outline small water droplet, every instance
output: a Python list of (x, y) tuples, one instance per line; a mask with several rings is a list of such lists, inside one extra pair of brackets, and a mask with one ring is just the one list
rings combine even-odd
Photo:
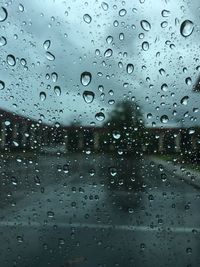
[(109, 7), (109, 6), (106, 2), (102, 2), (101, 5), (102, 9), (105, 11), (107, 11)]
[(40, 100), (43, 101), (46, 99), (46, 93), (44, 92), (40, 92)]
[(106, 42), (109, 44), (111, 44), (113, 40), (113, 37), (111, 36), (109, 36), (106, 38)]
[(57, 82), (58, 76), (59, 75), (55, 72), (54, 71), (51, 75), (51, 78), (53, 82)]
[(188, 20), (184, 20), (186, 21), (182, 22), (180, 29), (180, 32), (183, 37), (187, 37), (191, 35), (194, 29), (194, 25), (192, 21)]
[(49, 218), (53, 218), (55, 214), (54, 213), (53, 211), (49, 211), (48, 210), (47, 215)]
[(55, 86), (54, 89), (54, 93), (58, 96), (62, 95), (61, 94), (61, 88), (59, 86)]
[(165, 124), (169, 121), (169, 119), (167, 115), (163, 115), (160, 117), (160, 121)]
[(1, 79), (0, 81), (0, 90), (3, 90), (5, 88), (5, 84)]
[(181, 100), (180, 103), (183, 105), (187, 105), (188, 103), (189, 97), (188, 96), (184, 96)]
[(134, 71), (134, 67), (133, 64), (129, 63), (127, 66), (126, 70), (128, 74), (130, 74)]
[(46, 50), (48, 50), (50, 48), (51, 42), (50, 40), (46, 40), (43, 44), (43, 48)]
[(7, 63), (11, 66), (15, 66), (16, 62), (16, 60), (14, 56), (10, 54), (10, 55), (7, 56)]
[(146, 51), (149, 49), (149, 43), (145, 41), (145, 42), (142, 43), (142, 48), (145, 52)]
[(81, 75), (81, 79), (80, 79), (83, 86), (88, 86), (90, 84), (92, 77), (91, 73), (89, 72), (83, 72)]
[(95, 117), (97, 121), (104, 121), (105, 117), (104, 113), (103, 112), (100, 112), (96, 113)]
[(91, 16), (88, 14), (84, 14), (83, 19), (86, 23), (90, 24), (92, 20)]
[(112, 49), (107, 49), (104, 54), (104, 55), (106, 58), (111, 57), (113, 53)]
[(191, 86), (192, 85), (192, 81), (191, 77), (188, 77), (185, 79), (185, 83), (189, 86)]
[(54, 61), (55, 60), (55, 56), (51, 53), (47, 51), (45, 55), (46, 55), (46, 58), (50, 61)]
[(168, 17), (170, 15), (170, 11), (168, 10), (162, 10), (161, 15), (164, 17)]
[(19, 7), (19, 11), (22, 12), (24, 11), (24, 7), (20, 2)]
[(123, 17), (124, 16), (125, 16), (127, 12), (126, 9), (121, 9), (119, 12), (119, 16)]
[(167, 92), (168, 90), (168, 86), (165, 82), (163, 85), (162, 83), (161, 89), (162, 91)]
[(146, 20), (142, 20), (140, 23), (143, 30), (148, 31), (152, 28), (151, 27), (150, 23)]
[(92, 103), (94, 99), (95, 95), (92, 91), (84, 91), (83, 94), (84, 101), (87, 103)]
[(2, 22), (6, 20), (8, 15), (7, 10), (3, 7), (1, 7), (0, 10), (0, 22)]
[(121, 136), (120, 132), (116, 130), (115, 131), (114, 130), (112, 134), (114, 138), (115, 139), (119, 139)]
[(3, 36), (1, 36), (0, 39), (0, 47), (5, 46), (7, 43), (7, 41), (5, 37)]

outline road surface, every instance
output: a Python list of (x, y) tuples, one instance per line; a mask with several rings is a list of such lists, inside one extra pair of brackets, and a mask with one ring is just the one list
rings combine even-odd
[(63, 156), (47, 155), (41, 155), (29, 157), (16, 156), (1, 159), (0, 206), (1, 210), (0, 217), (0, 266), (5, 267), (19, 266), (24, 267), (40, 267), (83, 266), (92, 267), (133, 266), (138, 267), (165, 266), (190, 266), (200, 266), (200, 215), (199, 211), (200, 203), (200, 190), (180, 180), (171, 172), (165, 170), (162, 165), (156, 164), (148, 158), (138, 160), (121, 156), (114, 158), (110, 155), (72, 154)]

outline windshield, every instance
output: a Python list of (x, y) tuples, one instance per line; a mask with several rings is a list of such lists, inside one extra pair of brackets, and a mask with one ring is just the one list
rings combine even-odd
[(3, 0), (0, 5), (0, 171), (0, 266), (5, 267), (65, 267), (69, 266), (98, 267), (147, 267), (156, 266), (196, 267), (200, 266), (199, 246), (199, 219), (198, 208), (200, 204), (200, 117), (199, 113), (200, 93), (199, 31), (200, 19), (200, 4), (198, 0), (175, 0), (79, 1), (37, 0), (33, 1)]

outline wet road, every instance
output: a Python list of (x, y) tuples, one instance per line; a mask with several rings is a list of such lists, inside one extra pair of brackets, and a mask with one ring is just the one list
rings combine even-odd
[(172, 172), (167, 171), (160, 165), (155, 164), (151, 159), (136, 160), (122, 157), (113, 158), (108, 155), (98, 155), (74, 154), (60, 157), (44, 155), (23, 158), (18, 156), (11, 159), (1, 160), (0, 206), (1, 210), (0, 217), (0, 266), (6, 267), (15, 266), (35, 266), (39, 267), (50, 266), (54, 267), (67, 266), (85, 266), (89, 267), (100, 266), (134, 266), (138, 267), (165, 266), (200, 266), (200, 217), (199, 213), (200, 199), (200, 190), (179, 180)]

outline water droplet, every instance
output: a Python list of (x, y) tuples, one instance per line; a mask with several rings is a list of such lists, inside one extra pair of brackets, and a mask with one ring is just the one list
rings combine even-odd
[(84, 101), (87, 103), (92, 103), (94, 99), (95, 94), (91, 91), (84, 91), (83, 94)]
[(149, 49), (149, 43), (145, 41), (145, 42), (142, 43), (142, 48), (145, 52), (146, 51)]
[(160, 119), (161, 122), (165, 124), (167, 123), (169, 119), (167, 115), (162, 115)]
[(49, 211), (48, 210), (47, 215), (49, 218), (53, 218), (54, 216), (54, 212), (53, 211)]
[(115, 139), (119, 139), (121, 136), (120, 132), (115, 130), (115, 132), (114, 130), (112, 134), (114, 138)]
[(51, 53), (47, 51), (45, 55), (46, 55), (46, 58), (50, 61), (54, 61), (55, 60), (55, 56)]
[(168, 10), (162, 10), (161, 15), (164, 17), (168, 17), (170, 15), (170, 11)]
[(54, 89), (54, 93), (58, 96), (62, 95), (61, 94), (61, 88), (59, 86), (55, 86)]
[(14, 56), (10, 54), (10, 55), (7, 56), (7, 63), (11, 66), (15, 66), (16, 62), (15, 57)]
[(110, 166), (109, 171), (112, 177), (113, 175), (113, 177), (116, 176), (117, 172), (117, 169), (113, 167), (111, 167)]
[(81, 79), (80, 79), (83, 86), (88, 86), (90, 84), (92, 77), (91, 73), (89, 72), (83, 72), (81, 75)]
[(1, 79), (0, 81), (0, 90), (3, 90), (5, 88), (5, 84)]
[(92, 19), (90, 15), (88, 14), (84, 14), (83, 19), (85, 22), (89, 24), (90, 22), (91, 24)]
[(102, 2), (101, 5), (102, 9), (105, 11), (107, 11), (109, 7), (109, 6), (106, 2)]
[(113, 53), (112, 49), (107, 49), (104, 54), (104, 55), (106, 58), (111, 57)]
[(188, 96), (184, 96), (181, 100), (180, 103), (183, 105), (187, 105), (188, 103), (189, 97)]
[(126, 15), (127, 11), (125, 9), (121, 9), (119, 12), (119, 16), (123, 17), (124, 16)]
[(192, 21), (188, 20), (185, 20), (182, 24), (181, 23), (180, 32), (183, 37), (187, 37), (191, 35), (194, 29), (194, 25)]
[(7, 10), (3, 7), (1, 7), (0, 10), (0, 22), (2, 22), (6, 20), (8, 15)]
[(106, 42), (109, 44), (111, 44), (113, 40), (113, 37), (111, 36), (109, 36), (106, 38)]
[(192, 248), (188, 247), (186, 250), (187, 255), (188, 254), (191, 254), (192, 252)]
[(24, 7), (20, 2), (19, 7), (19, 11), (22, 12), (24, 11)]
[(51, 75), (51, 78), (53, 82), (57, 82), (58, 76), (59, 75), (55, 72), (54, 71)]
[(44, 92), (40, 92), (40, 100), (43, 101), (46, 99), (46, 93)]
[(142, 20), (140, 23), (143, 30), (148, 31), (151, 29), (151, 26), (149, 22), (145, 20)]
[(185, 79), (185, 83), (189, 86), (191, 86), (192, 85), (192, 81), (191, 77), (188, 77)]
[(20, 62), (22, 66), (25, 66), (27, 63), (25, 59), (23, 58), (21, 58)]
[(37, 186), (39, 186), (41, 183), (40, 179), (37, 175), (34, 177), (34, 181)]
[(168, 86), (165, 82), (163, 85), (162, 83), (161, 89), (162, 91), (167, 92), (168, 90)]
[(43, 48), (46, 50), (48, 50), (51, 44), (51, 41), (50, 40), (46, 40), (43, 44)]
[(104, 113), (100, 112), (96, 113), (95, 117), (97, 121), (104, 121), (105, 117)]
[(0, 47), (3, 46), (5, 46), (7, 43), (7, 41), (5, 37), (3, 36), (1, 36), (0, 39)]
[(130, 74), (134, 71), (134, 67), (133, 64), (129, 63), (127, 66), (126, 70), (128, 74)]

